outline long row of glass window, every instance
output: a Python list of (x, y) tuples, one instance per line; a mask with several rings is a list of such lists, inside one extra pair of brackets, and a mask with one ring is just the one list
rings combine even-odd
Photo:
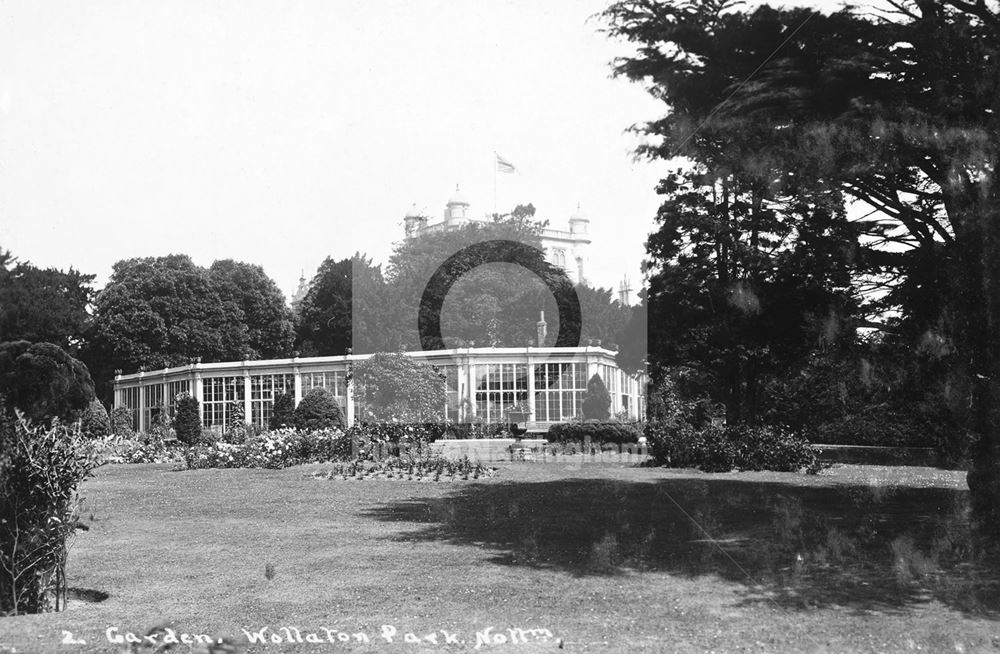
[[(587, 383), (587, 365), (583, 363), (546, 363), (533, 366), (535, 407), (533, 421), (564, 421), (580, 416)], [(526, 406), (529, 393), (528, 364), (510, 363), (477, 366), (475, 399), (477, 416), (487, 422), (502, 421), (516, 405)], [(203, 426), (226, 428), (232, 424), (237, 406), (245, 402), (244, 378), (240, 376), (207, 377), (203, 381)], [(183, 393), (192, 392), (189, 379), (167, 383), (122, 389), (122, 404), (133, 412), (133, 425), (138, 430), (139, 392), (143, 392), (144, 425), (150, 426), (159, 412), (165, 409), (170, 417), (175, 415), (177, 398)], [(253, 375), (250, 379), (250, 423), (267, 427), (273, 412), (273, 401), (280, 392), (292, 393), (294, 388), (294, 374)], [(346, 373), (342, 371), (302, 372), (302, 394), (316, 388), (325, 388), (331, 392), (346, 413)], [(612, 366), (600, 364), (598, 371), (613, 398), (619, 398), (621, 408), (627, 410), (634, 381)], [(462, 392), (458, 366), (441, 366), (436, 369), (445, 377), (447, 398), (444, 412), (448, 419), (458, 420)]]

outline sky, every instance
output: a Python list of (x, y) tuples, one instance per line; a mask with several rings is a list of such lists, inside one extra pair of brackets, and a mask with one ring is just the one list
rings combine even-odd
[[(590, 282), (612, 288), (627, 274), (635, 286), (641, 279), (639, 265), (659, 202), (654, 189), (667, 164), (634, 160), (633, 151), (641, 139), (626, 128), (660, 116), (664, 109), (639, 86), (610, 76), (610, 60), (630, 50), (599, 31), (604, 0), (336, 0), (288, 2), (253, 0), (39, 2), (0, 0), (0, 246), (41, 267), (70, 268), (95, 275), (100, 289), (118, 259), (184, 253), (203, 266), (228, 258), (260, 264), (288, 296), (328, 256), (340, 259), (359, 251), (384, 264), (403, 233), (402, 218), (413, 205), (437, 221), (457, 184), (471, 203), (470, 213), (477, 216), (531, 202), (552, 227), (563, 228), (578, 206), (591, 220)], [(516, 175), (494, 174), (494, 151), (517, 167)]]

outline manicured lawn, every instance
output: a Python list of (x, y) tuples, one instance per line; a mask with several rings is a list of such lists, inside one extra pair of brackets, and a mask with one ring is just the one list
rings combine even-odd
[[(306, 473), (329, 469), (321, 464), (284, 470), (213, 470), (174, 472), (162, 465), (106, 466), (84, 485), (84, 520), (91, 529), (78, 535), (69, 559), (69, 586), (108, 593), (105, 602), (74, 601), (65, 613), (0, 619), (0, 652), (121, 652), (124, 646), (108, 642), (106, 628), (141, 633), (169, 621), (178, 634), (242, 634), (241, 629), (297, 627), (302, 636), (365, 632), (372, 642), (252, 645), (252, 652), (423, 651), (472, 651), (482, 630), (545, 629), (554, 637), (514, 631), (515, 643), (483, 645), (478, 651), (529, 652), (563, 649), (567, 651), (864, 652), (971, 652), (1000, 650), (1000, 590), (995, 575), (969, 559), (964, 473), (929, 469), (839, 466), (816, 476), (770, 473), (709, 474), (628, 467), (614, 464), (584, 465), (570, 457), (562, 462), (502, 464), (498, 478), (481, 482), (335, 481), (309, 478)], [(421, 637), (434, 632), (439, 645), (403, 643), (406, 631)], [(59, 645), (66, 629), (87, 645)], [(398, 631), (391, 645), (379, 636), (382, 624)], [(444, 631), (463, 643), (446, 645)]]

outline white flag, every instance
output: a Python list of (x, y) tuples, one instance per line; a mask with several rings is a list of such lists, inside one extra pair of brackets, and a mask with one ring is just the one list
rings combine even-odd
[(509, 162), (501, 157), (500, 155), (495, 152), (496, 162), (496, 168), (498, 172), (509, 173), (515, 173), (516, 169), (514, 165)]

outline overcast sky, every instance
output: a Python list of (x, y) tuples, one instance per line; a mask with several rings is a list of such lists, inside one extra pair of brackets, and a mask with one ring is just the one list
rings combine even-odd
[(626, 274), (638, 282), (643, 245), (659, 203), (653, 188), (665, 169), (662, 163), (633, 162), (631, 151), (638, 142), (625, 128), (660, 115), (662, 109), (637, 86), (609, 78), (609, 60), (627, 50), (598, 32), (600, 22), (587, 19), (607, 4), (600, 0), (253, 1), (249, 0), (37, 2), (1, 0), (0, 5), (0, 246), (39, 266), (74, 267), (106, 281), (115, 260), (186, 252), (201, 266), (226, 257), (261, 264), (287, 295), (295, 289), (301, 269), (310, 277), (324, 257), (344, 258), (358, 250), (383, 263), (402, 234), (402, 218), (412, 204), (438, 220), (457, 183), (472, 203), (471, 212), (480, 216), (494, 209), (493, 150), (517, 166), (518, 175), (498, 175), (497, 204), (502, 211), (529, 201), (556, 227), (563, 227), (578, 203), (591, 220), (590, 278), (597, 285), (613, 286)]

